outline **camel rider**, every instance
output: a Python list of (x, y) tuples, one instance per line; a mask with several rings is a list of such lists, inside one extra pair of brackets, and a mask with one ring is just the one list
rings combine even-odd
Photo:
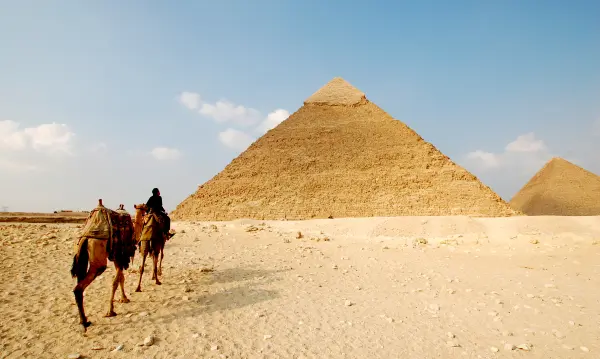
[(148, 200), (146, 204), (148, 210), (162, 216), (165, 221), (164, 232), (168, 235), (170, 228), (170, 219), (166, 213), (163, 207), (162, 202), (162, 197), (160, 196), (160, 192), (158, 188), (154, 188), (152, 191), (152, 196)]

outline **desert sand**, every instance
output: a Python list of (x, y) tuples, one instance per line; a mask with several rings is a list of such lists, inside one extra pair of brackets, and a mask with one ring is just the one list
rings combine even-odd
[[(129, 268), (125, 278), (130, 304), (114, 303), (118, 317), (104, 319), (110, 282), (114, 273), (113, 265), (85, 291), (86, 311), (93, 324), (84, 336), (79, 325), (72, 291), (76, 281), (69, 276), (74, 238), (80, 224), (0, 224), (0, 273), (0, 358), (66, 358), (77, 353), (84, 358), (596, 358), (600, 357), (600, 217), (531, 217), (479, 218), (457, 217), (432, 217), (365, 218), (298, 221), (173, 222), (177, 235), (166, 244), (162, 286), (156, 286), (145, 273), (141, 293), (134, 293), (138, 271)], [(140, 346), (148, 336), (155, 336), (152, 345)], [(138, 268), (141, 259), (137, 255), (133, 268)]]

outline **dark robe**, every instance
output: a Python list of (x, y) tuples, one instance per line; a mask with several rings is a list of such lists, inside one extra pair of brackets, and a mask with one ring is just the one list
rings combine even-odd
[(165, 222), (164, 230), (167, 235), (170, 228), (170, 219), (166, 213), (163, 207), (162, 202), (162, 197), (158, 195), (152, 195), (148, 200), (146, 204), (149, 210), (157, 214), (158, 215), (162, 216)]

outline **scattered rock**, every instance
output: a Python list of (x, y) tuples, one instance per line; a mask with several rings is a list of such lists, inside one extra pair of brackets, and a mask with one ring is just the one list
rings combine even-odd
[(453, 333), (449, 332), (447, 332), (447, 337), (450, 339), (454, 339), (455, 337), (455, 335)]
[(263, 338), (263, 340), (267, 340), (272, 338), (272, 335), (264, 335)]
[(539, 240), (535, 239), (531, 239), (530, 242), (532, 244), (539, 244)]
[(557, 287), (553, 284), (549, 283), (550, 284), (545, 284), (545, 287), (548, 288), (553, 288)]
[(333, 266), (332, 264), (332, 269), (338, 269), (338, 267), (335, 263)]
[(300, 239), (303, 238), (303, 234), (299, 231), (298, 230), (296, 237), (296, 239)]
[(354, 305), (354, 303), (349, 300), (346, 300), (345, 302), (345, 306), (349, 307), (350, 306)]
[(446, 342), (446, 345), (449, 347), (460, 347), (460, 344), (456, 341), (454, 340), (450, 340)]
[(587, 347), (583, 346), (581, 346), (580, 349), (584, 352), (589, 352), (589, 349)]
[(144, 317), (148, 316), (148, 312), (141, 312), (140, 311), (139, 316)]
[(215, 351), (219, 349), (219, 346), (215, 344), (216, 345), (211, 345), (210, 349), (211, 351)]
[(124, 349), (124, 345), (123, 344), (119, 344), (113, 351), (113, 352), (122, 351)]
[(553, 333), (555, 337), (559, 339), (563, 339), (565, 337), (561, 332), (557, 330), (553, 330)]
[(494, 317), (498, 316), (498, 313), (494, 311), (490, 311), (492, 312), (488, 312), (488, 315)]
[(512, 344), (508, 343), (507, 343), (504, 345), (504, 349), (508, 351), (516, 350), (516, 346)]
[(502, 331), (502, 334), (504, 337), (513, 336), (513, 333), (509, 331)]
[(423, 238), (417, 238), (413, 240), (413, 247), (425, 245), (429, 244), (428, 243), (427, 239)]
[(574, 350), (574, 347), (564, 344), (562, 346), (563, 349), (570, 350)]
[(455, 294), (456, 292), (456, 291), (452, 289), (449, 289), (447, 290), (449, 294)]
[(575, 324), (575, 322), (573, 321), (569, 321), (569, 325), (574, 326)]
[(499, 351), (500, 350), (496, 347), (491, 347), (490, 350), (495, 353)]
[(529, 297), (530, 299), (535, 298), (535, 295), (533, 294), (528, 294), (526, 295), (528, 299)]
[(144, 346), (152, 346), (154, 344), (155, 340), (154, 336), (150, 336), (144, 339), (144, 343), (143, 341)]
[(188, 301), (189, 299), (189, 297), (187, 296), (183, 296), (182, 299), (184, 301)]
[(81, 358), (81, 355), (79, 353), (76, 353), (68, 355), (68, 359), (77, 359)]
[(524, 351), (530, 351), (531, 349), (531, 345), (527, 344), (519, 344), (521, 345), (517, 345), (516, 348)]

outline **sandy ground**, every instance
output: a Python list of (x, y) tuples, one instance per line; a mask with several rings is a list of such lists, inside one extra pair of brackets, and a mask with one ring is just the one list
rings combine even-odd
[[(72, 291), (75, 281), (69, 274), (76, 224), (0, 224), (0, 358), (67, 358), (71, 353), (92, 358), (600, 358), (600, 217), (523, 217), (484, 219), (461, 217), (407, 217), (399, 218), (345, 219), (277, 222), (243, 221), (215, 223), (173, 223), (179, 233), (166, 245), (162, 286), (155, 286), (146, 272), (141, 293), (134, 293), (138, 275), (134, 269), (126, 272), (126, 289), (131, 302), (114, 304), (118, 317), (104, 319), (110, 282), (114, 273), (112, 266), (85, 292), (87, 315), (93, 323), (85, 336), (81, 333)], [(138, 346), (151, 334), (157, 339), (152, 346)], [(141, 258), (135, 257), (136, 268)]]

